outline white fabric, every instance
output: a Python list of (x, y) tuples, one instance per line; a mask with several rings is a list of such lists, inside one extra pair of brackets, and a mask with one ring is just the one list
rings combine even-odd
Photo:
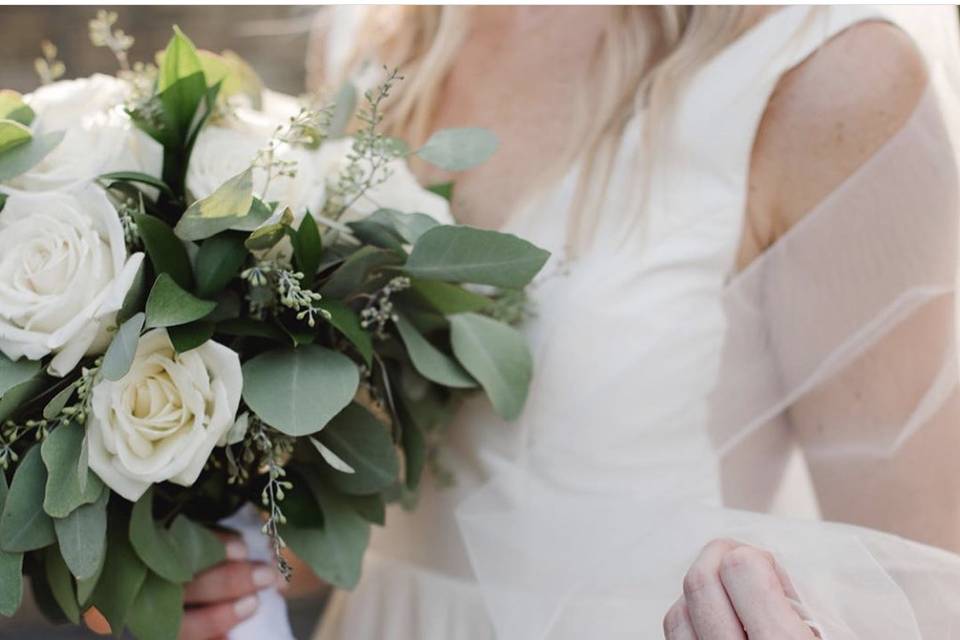
[[(553, 192), (515, 215), (508, 229), (555, 252), (532, 291), (537, 316), (525, 326), (535, 357), (535, 376), (525, 413), (511, 425), (498, 420), (482, 398), (467, 403), (456, 419), (443, 459), (458, 481), (448, 490), (427, 481), (417, 511), (389, 510), (386, 529), (376, 531), (361, 583), (353, 594), (337, 594), (318, 633), (319, 640), (555, 640), (662, 637), (661, 619), (680, 590), (683, 575), (703, 544), (716, 537), (734, 538), (772, 550), (790, 575), (805, 611), (829, 640), (940, 640), (960, 636), (960, 557), (893, 536), (847, 525), (765, 514), (791, 446), (785, 412), (810, 395), (849, 380), (865, 358), (884, 358), (898, 330), (922, 320), (926, 329), (911, 351), (888, 366), (910, 372), (920, 390), (894, 386), (908, 411), (877, 417), (871, 398), (824, 417), (824, 431), (837, 436), (807, 455), (857, 461), (895, 459), (927, 427), (953, 428), (959, 415), (953, 291), (957, 272), (958, 192), (955, 134), (942, 116), (956, 114), (953, 83), (960, 75), (955, 9), (847, 7), (789, 7), (771, 16), (707, 64), (695, 77), (679, 103), (665, 154), (657, 157), (643, 215), (629, 209), (644, 125), (639, 117), (629, 125), (613, 173), (594, 241), (575, 261), (564, 260), (561, 212), (573, 193), (575, 170)], [(847, 25), (880, 17), (894, 20), (915, 36), (930, 64), (931, 85), (907, 125), (855, 174), (742, 274), (733, 273), (743, 223), (750, 152), (758, 121), (779, 78)], [(733, 456), (750, 477), (727, 477), (723, 463)]]

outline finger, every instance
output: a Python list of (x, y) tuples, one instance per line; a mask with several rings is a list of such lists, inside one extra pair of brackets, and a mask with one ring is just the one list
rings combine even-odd
[(215, 566), (201, 573), (185, 587), (184, 601), (189, 604), (207, 604), (235, 600), (253, 594), (262, 589), (279, 584), (280, 576), (276, 569), (270, 565), (245, 562), (227, 562)]
[(177, 640), (213, 640), (224, 636), (237, 625), (252, 616), (255, 612), (259, 604), (257, 596), (248, 596), (234, 602), (222, 603), (203, 607), (188, 609), (185, 612)]
[(741, 545), (729, 540), (715, 540), (705, 547), (684, 578), (683, 589), (694, 631), (699, 640), (746, 640), (743, 628), (725, 591), (719, 575), (720, 566), (724, 556)]
[(105, 617), (95, 608), (90, 608), (83, 615), (84, 621), (88, 628), (95, 633), (102, 635), (108, 635), (112, 632), (109, 624)]
[(665, 640), (698, 640), (694, 631), (687, 604), (685, 599), (682, 595), (675, 604), (668, 611), (663, 620), (663, 627)]
[(241, 536), (235, 533), (217, 530), (212, 531), (220, 540), (224, 544), (225, 556), (227, 560), (236, 561), (244, 560), (248, 558), (248, 549)]
[(815, 637), (791, 605), (776, 569), (773, 557), (767, 552), (743, 545), (725, 555), (720, 568), (720, 577), (738, 616), (751, 640), (783, 640), (788, 639), (809, 640)]

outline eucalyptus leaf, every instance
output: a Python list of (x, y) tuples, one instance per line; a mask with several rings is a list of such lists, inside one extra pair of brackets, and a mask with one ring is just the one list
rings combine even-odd
[(33, 136), (30, 128), (22, 123), (9, 119), (0, 119), (0, 155), (4, 152), (29, 142)]
[(389, 428), (358, 404), (351, 404), (333, 419), (321, 433), (315, 437), (355, 472), (347, 474), (338, 471), (328, 477), (332, 484), (345, 493), (354, 495), (373, 494), (397, 482), (399, 475), (399, 462)]
[(105, 354), (101, 368), (101, 373), (105, 379), (113, 381), (119, 380), (127, 374), (134, 359), (138, 345), (140, 333), (143, 327), (146, 317), (145, 313), (141, 312), (131, 317), (119, 327)]
[(312, 287), (321, 259), (322, 251), (322, 239), (314, 218), (309, 214), (304, 216), (296, 233), (293, 238), (294, 257), (299, 271), (304, 274), (303, 285), (308, 288)]
[(74, 624), (80, 624), (80, 610), (72, 577), (58, 550), (55, 546), (47, 547), (44, 557), (44, 566), (46, 578), (53, 597), (67, 619)]
[(42, 414), (44, 419), (48, 420), (52, 420), (58, 417), (72, 397), (79, 385), (79, 380), (68, 385), (58, 392), (44, 407)]
[(324, 295), (339, 298), (355, 293), (362, 288), (371, 273), (384, 267), (401, 265), (403, 261), (403, 255), (394, 251), (384, 250), (369, 246), (364, 246), (349, 256), (320, 289), (320, 293)]
[(370, 539), (370, 525), (340, 496), (331, 490), (320, 480), (308, 475), (310, 486), (324, 514), (323, 528), (299, 528), (288, 525), (280, 526), (280, 533), (290, 549), (309, 565), (318, 577), (340, 588), (351, 589), (358, 583), (363, 556)]
[(23, 405), (40, 394), (48, 388), (48, 384), (43, 375), (38, 375), (7, 390), (0, 398), (0, 423), (7, 419)]
[(84, 430), (80, 425), (69, 423), (52, 430), (44, 440), (41, 446), (41, 456), (47, 471), (46, 487), (43, 507), (47, 514), (54, 518), (64, 518), (81, 505), (95, 502), (100, 496), (104, 488), (100, 478), (89, 472), (83, 487), (78, 474), (79, 466), (78, 462), (82, 452), (82, 445), (85, 435)]
[(319, 301), (318, 306), (330, 315), (329, 322), (354, 345), (368, 366), (372, 365), (373, 349), (372, 339), (368, 331), (362, 327), (359, 316), (350, 308), (340, 301), (326, 298)]
[[(22, 571), (23, 553), (10, 553), (0, 550), (0, 616), (12, 617), (19, 608), (22, 598), (23, 586)], [(8, 490), (6, 479), (2, 471), (0, 471), (0, 511), (2, 511), (6, 498)]]
[(491, 300), (485, 296), (475, 293), (457, 285), (439, 281), (421, 280), (413, 280), (410, 289), (402, 294), (413, 297), (444, 315), (450, 315), (458, 313), (481, 311), (491, 305)]
[[(79, 580), (88, 580), (94, 577), (102, 570), (106, 553), (107, 535), (107, 507), (111, 491), (104, 489), (95, 502), (77, 507), (67, 517), (53, 521), (60, 551), (71, 573)], [(81, 600), (87, 599), (85, 594)]]
[(0, 398), (9, 390), (27, 381), (36, 376), (40, 369), (40, 362), (21, 358), (13, 362), (0, 352)]
[(212, 301), (199, 299), (183, 289), (166, 273), (162, 273), (155, 282), (150, 292), (146, 305), (146, 328), (168, 327), (182, 325), (203, 318), (215, 309), (216, 303)]
[(128, 628), (138, 640), (177, 640), (184, 611), (183, 602), (183, 587), (167, 580), (149, 571), (133, 603), (127, 621)]
[[(253, 203), (253, 179), (252, 168), (249, 168), (232, 177), (208, 196), (194, 202), (183, 215), (178, 223), (175, 231), (179, 237), (191, 240), (203, 239), (224, 230), (229, 229), (235, 218), (247, 215), (251, 210)], [(201, 220), (206, 224), (198, 224)]]
[(146, 173), (131, 171), (118, 171), (100, 175), (98, 179), (109, 184), (120, 182), (143, 184), (161, 191), (169, 197), (175, 196), (172, 189), (161, 179)]
[(211, 297), (219, 293), (239, 272), (249, 254), (244, 244), (242, 236), (238, 234), (223, 233), (207, 239), (200, 245), (196, 260), (196, 293), (201, 297)]
[(281, 221), (265, 225), (253, 231), (244, 242), (245, 246), (251, 251), (265, 251), (270, 249), (277, 245), (287, 234), (289, 227)]
[(289, 343), (290, 341), (284, 332), (275, 325), (267, 322), (247, 317), (222, 321), (217, 324), (217, 331), (227, 335), (246, 337), (254, 337), (267, 339), (282, 343)]
[(431, 136), (423, 147), (416, 152), (417, 156), (426, 161), (448, 171), (462, 171), (478, 165), (486, 161), (497, 149), (499, 143), (495, 135), (488, 130), (480, 128), (452, 128), (438, 131)]
[(155, 269), (158, 274), (168, 274), (181, 288), (189, 290), (193, 285), (193, 276), (188, 255), (183, 243), (168, 225), (158, 218), (147, 214), (136, 214), (134, 217), (147, 253)]
[(17, 92), (7, 89), (5, 90), (0, 90), (0, 118), (13, 120), (27, 126), (31, 124), (35, 116), (35, 114), (29, 105), (23, 100), (23, 96)]
[(342, 496), (345, 500), (363, 519), (372, 524), (376, 524), (381, 526), (385, 525), (386, 513), (386, 507), (384, 499), (381, 495), (377, 494), (372, 495), (352, 496)]
[(8, 552), (24, 552), (42, 548), (56, 541), (52, 519), (43, 511), (44, 491), (47, 475), (43, 464), (39, 445), (34, 445), (22, 459), (14, 475), (0, 518), (0, 548)]
[(143, 309), (147, 292), (146, 285), (146, 264), (142, 260), (132, 283), (125, 296), (120, 309), (117, 313), (116, 321), (121, 324)]
[(311, 443), (327, 464), (333, 469), (342, 473), (352, 474), (356, 473), (355, 469), (338, 456), (330, 449), (315, 438), (311, 436), (309, 439)]
[(130, 520), (129, 532), (130, 542), (139, 557), (150, 570), (169, 581), (181, 584), (191, 579), (193, 575), (191, 568), (187, 566), (177, 544), (175, 536), (168, 530), (154, 520), (152, 509), (153, 499), (153, 490), (151, 486), (134, 505)]
[(225, 560), (226, 558), (224, 545), (214, 533), (207, 528), (191, 520), (184, 515), (180, 515), (174, 521), (170, 529), (171, 534), (175, 540), (180, 552), (191, 572), (195, 575)]
[(215, 330), (215, 324), (207, 320), (199, 320), (185, 324), (169, 327), (167, 329), (168, 336), (175, 350), (178, 354), (185, 353), (202, 345), (213, 337)]
[(498, 414), (506, 420), (512, 420), (519, 416), (524, 406), (533, 370), (532, 359), (524, 337), (514, 328), (485, 316), (469, 313), (450, 316), (452, 346), (455, 355), (471, 375), (480, 382)]
[(65, 135), (64, 131), (53, 131), (36, 135), (28, 142), (6, 150), (0, 154), (0, 182), (9, 180), (28, 171), (38, 164), (59, 145)]
[(466, 282), (518, 289), (528, 284), (544, 265), (550, 254), (530, 243), (514, 235), (464, 226), (438, 226), (424, 233), (416, 243), (404, 268), (405, 273), (418, 278), (451, 282)]
[[(90, 601), (104, 568), (106, 561), (106, 553), (100, 554), (100, 562), (93, 574), (90, 578), (77, 579), (77, 595), (78, 601), (83, 608), (87, 608), (90, 604)], [(106, 541), (104, 541), (104, 548), (106, 545)]]
[(256, 414), (269, 425), (291, 436), (305, 436), (319, 431), (352, 400), (359, 386), (359, 372), (355, 363), (343, 354), (315, 345), (304, 345), (295, 349), (282, 349), (265, 352), (243, 364), (243, 399)]
[(146, 578), (147, 569), (132, 548), (129, 541), (125, 524), (119, 517), (109, 522), (108, 533), (108, 546), (110, 550), (101, 574), (91, 597), (91, 603), (104, 615), (113, 630), (122, 630), (125, 626), (133, 604)]
[(477, 383), (458, 362), (438, 349), (425, 338), (404, 317), (399, 316), (396, 323), (397, 328), (415, 369), (427, 379), (444, 386), (455, 388), (476, 388)]
[(441, 225), (434, 218), (426, 214), (417, 212), (403, 212), (384, 208), (375, 211), (364, 219), (363, 222), (377, 223), (393, 229), (407, 244), (414, 244), (425, 233), (431, 229)]

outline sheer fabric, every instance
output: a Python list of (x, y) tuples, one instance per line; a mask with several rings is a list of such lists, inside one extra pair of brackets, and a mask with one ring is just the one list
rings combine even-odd
[[(565, 262), (558, 212), (569, 199), (576, 169), (549, 196), (526, 209), (510, 228), (558, 254), (534, 290), (537, 316), (525, 327), (534, 349), (536, 373), (528, 404), (519, 422), (503, 425), (479, 402), (467, 405), (454, 426), (446, 460), (459, 476), (454, 489), (426, 488), (421, 508), (413, 514), (390, 512), (387, 529), (377, 534), (365, 577), (355, 594), (337, 596), (320, 639), (352, 638), (549, 640), (662, 637), (661, 618), (679, 594), (684, 574), (703, 544), (714, 538), (733, 538), (772, 550), (789, 575), (801, 606), (828, 640), (863, 638), (884, 640), (960, 638), (960, 556), (859, 526), (767, 513), (791, 445), (791, 426), (802, 421), (820, 426), (801, 434), (810, 467), (865, 469), (901, 464), (923, 438), (944, 432), (940, 483), (960, 482), (948, 469), (960, 448), (955, 292), (958, 264), (957, 81), (960, 77), (955, 11), (941, 8), (791, 7), (774, 14), (705, 66), (679, 104), (668, 153), (656, 158), (641, 230), (624, 204), (630, 202), (644, 125), (640, 116), (627, 128), (594, 244), (573, 262)], [(862, 167), (743, 273), (732, 274), (743, 218), (750, 150), (758, 121), (780, 76), (852, 23), (891, 19), (913, 35), (930, 64), (930, 85), (907, 124)], [(891, 523), (896, 530), (922, 530), (923, 513), (915, 523)], [(820, 483), (821, 500), (847, 489)], [(903, 479), (919, 495), (931, 488)]]

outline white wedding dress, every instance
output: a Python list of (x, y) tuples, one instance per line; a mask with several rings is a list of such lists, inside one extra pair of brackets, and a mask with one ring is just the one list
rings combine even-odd
[[(946, 8), (793, 7), (774, 13), (702, 67), (679, 99), (664, 153), (653, 160), (650, 187), (639, 210), (629, 195), (640, 175), (635, 158), (642, 153), (642, 113), (628, 125), (615, 163), (593, 241), (574, 260), (565, 257), (562, 214), (574, 191), (576, 167), (548, 193), (520, 209), (505, 229), (551, 250), (554, 256), (532, 289), (536, 315), (524, 325), (535, 359), (535, 378), (523, 417), (505, 424), (480, 397), (466, 404), (457, 417), (441, 459), (457, 478), (454, 487), (441, 488), (427, 478), (417, 510), (389, 509), (386, 528), (376, 530), (358, 588), (335, 595), (317, 633), (317, 640), (648, 639), (662, 637), (661, 618), (680, 592), (683, 574), (703, 544), (714, 537), (733, 537), (771, 549), (790, 574), (804, 608), (825, 638), (887, 640), (960, 638), (960, 558), (883, 533), (817, 520), (804, 475), (784, 474), (792, 447), (784, 413), (803, 395), (830, 385), (917, 314), (929, 310), (941, 331), (914, 350), (935, 354), (935, 368), (914, 367), (924, 390), (901, 405), (911, 409), (814, 455), (847, 456), (852, 461), (893, 459), (929, 426), (959, 417), (953, 304), (957, 251), (957, 169), (951, 120), (956, 120), (952, 72), (960, 70), (955, 13)], [(908, 123), (861, 168), (745, 272), (736, 275), (734, 265), (743, 226), (750, 152), (760, 118), (779, 78), (838, 32), (862, 20), (894, 20), (915, 37), (930, 66), (931, 85)], [(351, 10), (341, 10), (329, 35), (334, 64), (351, 39)], [(723, 476), (724, 462), (734, 455), (741, 477)]]

